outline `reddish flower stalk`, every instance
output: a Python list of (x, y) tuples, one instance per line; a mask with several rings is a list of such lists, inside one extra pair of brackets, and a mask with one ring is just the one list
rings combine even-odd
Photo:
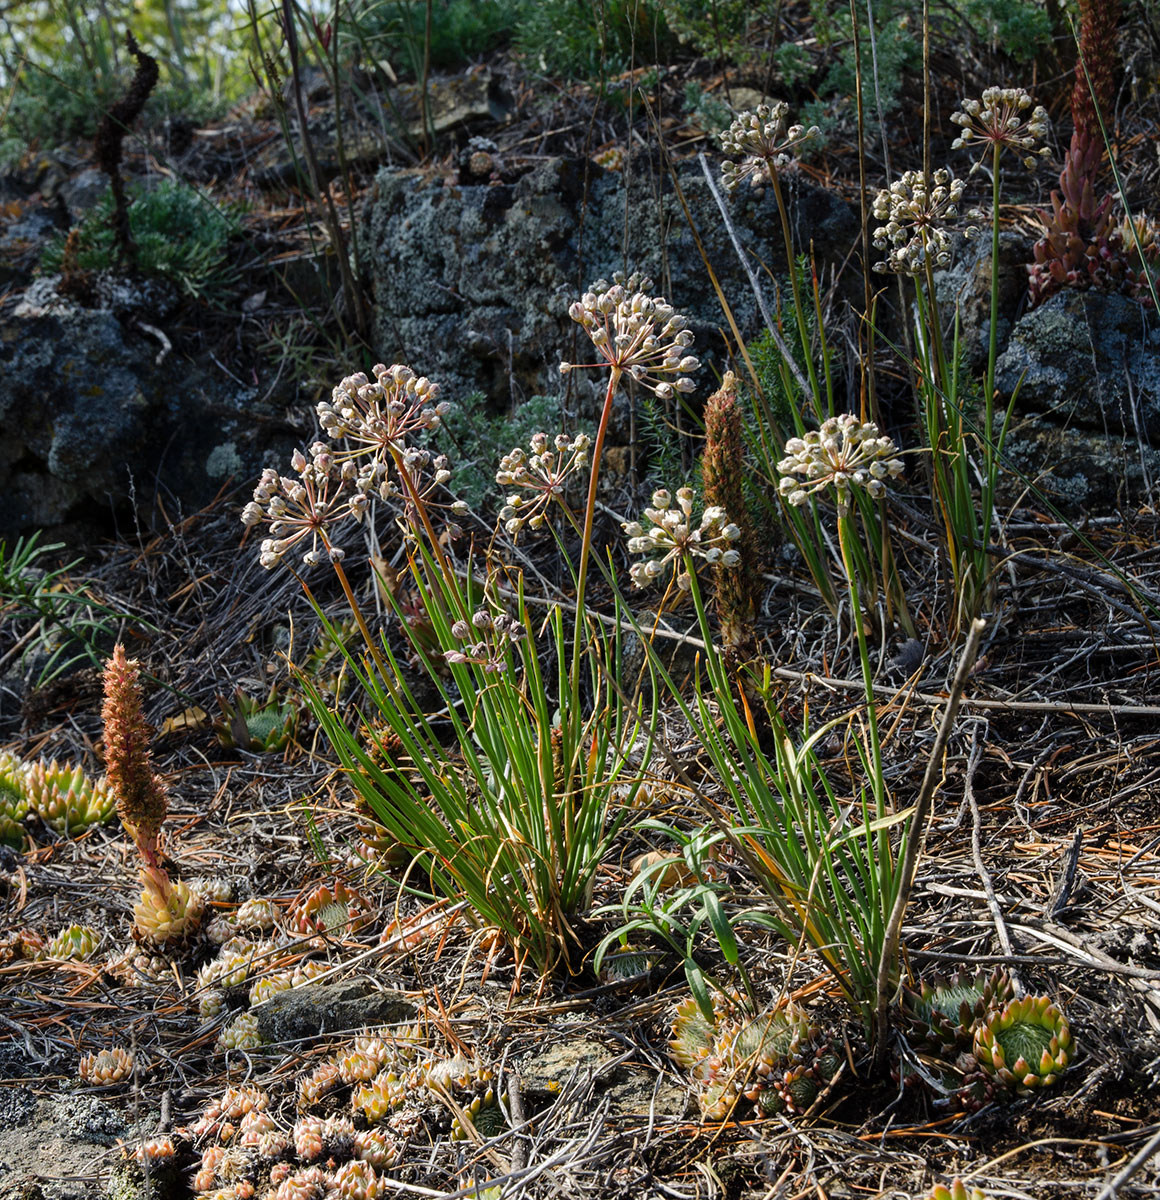
[(159, 859), (159, 832), (167, 812), (166, 788), (153, 770), (147, 727), (142, 712), (138, 662), (127, 659), (123, 645), (118, 643), (104, 669), (104, 701), (102, 712), (104, 724), (106, 771), (109, 784), (116, 798), (118, 814), (126, 830), (133, 838), (148, 873), (163, 894), (168, 888), (168, 878)]

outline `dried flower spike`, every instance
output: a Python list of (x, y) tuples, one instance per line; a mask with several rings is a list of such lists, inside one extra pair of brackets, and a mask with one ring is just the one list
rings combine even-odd
[(1048, 135), (1048, 119), (1046, 110), (1040, 105), (1027, 114), (1033, 103), (1030, 95), (1023, 89), (991, 87), (985, 90), (980, 101), (964, 101), (961, 110), (952, 114), (949, 120), (961, 128), (961, 133), (952, 143), (952, 149), (977, 148), (983, 153), (972, 169), (972, 173), (978, 170), (996, 149), (1000, 151), (1009, 149), (1015, 152), (1029, 169), (1035, 166), (1036, 156), (1047, 156), (1051, 153), (1048, 147), (1039, 145)]
[(792, 151), (820, 134), (817, 125), (807, 129), (801, 125), (787, 126), (788, 104), (780, 101), (772, 105), (759, 105), (754, 112), (743, 111), (721, 136), (724, 154), (741, 158), (739, 164), (728, 160), (722, 164), (722, 182), (727, 191), (733, 192), (746, 178), (750, 178), (753, 186), (759, 186), (777, 170), (792, 161)]
[(785, 443), (786, 457), (777, 465), (782, 477), (778, 490), (790, 505), (802, 505), (814, 494), (833, 487), (839, 516), (845, 516), (849, 510), (851, 488), (861, 487), (875, 497), (885, 490), (884, 479), (899, 477), (903, 470), (903, 462), (895, 456), (897, 450), (891, 438), (880, 435), (877, 424), (860, 422), (853, 414), (827, 419), (818, 430), (808, 432), (801, 438), (791, 438)]
[(142, 711), (138, 661), (126, 659), (124, 646), (118, 643), (104, 669), (104, 702), (102, 710), (107, 778), (116, 800), (118, 814), (126, 830), (134, 840), (147, 868), (158, 867), (158, 846), (160, 829), (167, 812), (166, 788), (153, 770), (148, 731)]
[(699, 361), (686, 352), (695, 339), (686, 322), (662, 297), (647, 296), (653, 281), (634, 274), (624, 283), (617, 282), (610, 286), (601, 280), (569, 309), (569, 316), (584, 329), (602, 359), (599, 364), (560, 364), (561, 373), (609, 365), (628, 375), (662, 399), (672, 399), (676, 392), (691, 393), (695, 385), (687, 376), (700, 367)]

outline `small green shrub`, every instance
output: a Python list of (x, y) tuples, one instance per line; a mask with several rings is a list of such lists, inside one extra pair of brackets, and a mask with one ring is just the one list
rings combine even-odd
[(573, 79), (596, 80), (624, 72), (629, 66), (668, 61), (679, 49), (679, 40), (666, 22), (663, 6), (650, 0), (547, 0), (529, 5), (518, 29), (515, 42), (526, 57), (528, 66), (547, 75)]
[[(138, 191), (129, 210), (130, 229), (138, 250), (137, 268), (144, 274), (169, 278), (186, 297), (214, 302), (220, 300), (234, 282), (236, 274), (227, 257), (228, 241), (239, 226), (232, 212), (218, 208), (190, 186), (165, 181), (153, 190)], [(84, 218), (79, 227), (76, 266), (82, 270), (104, 270), (115, 266), (116, 244), (111, 222), (112, 200), (108, 195), (98, 207)], [(42, 255), (41, 268), (47, 271), (61, 270), (64, 255), (65, 234), (59, 234)]]
[(557, 397), (534, 396), (510, 412), (498, 413), (488, 411), (483, 393), (474, 393), (444, 416), (440, 438), (446, 452), (453, 453), (456, 461), (456, 494), (476, 511), (494, 502), (497, 492), (495, 478), (496, 462), (514, 446), (526, 444), (535, 433), (560, 428), (560, 401)]
[[(429, 56), (430, 65), (437, 69), (453, 68), (493, 50), (512, 36), (522, 16), (530, 6), (525, 0), (440, 0), (432, 5)], [(427, 13), (425, 0), (357, 0), (351, 12), (356, 28), (351, 36), (365, 47), (371, 47), (389, 59), (397, 71), (405, 70), (417, 78), (422, 74), (426, 36)]]

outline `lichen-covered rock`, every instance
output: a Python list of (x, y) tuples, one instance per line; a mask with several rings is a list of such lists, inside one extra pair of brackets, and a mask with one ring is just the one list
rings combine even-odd
[(1160, 328), (1154, 315), (1134, 301), (1112, 293), (1063, 291), (1017, 321), (998, 364), (997, 387), (1005, 397), (1019, 385), (1018, 412), (1050, 413), (1054, 422), (1085, 430), (1142, 433), (1151, 438), (1160, 437)]
[[(376, 354), (385, 362), (404, 361), (441, 382), (447, 395), (484, 391), (495, 403), (561, 390), (558, 362), (576, 359), (575, 331), (567, 307), (590, 282), (624, 269), (623, 245), (631, 247), (629, 267), (651, 274), (666, 297), (680, 309), (710, 349), (724, 317), (671, 181), (643, 164), (627, 173), (607, 172), (589, 161), (555, 159), (539, 163), (515, 179), (515, 168), (484, 183), (456, 183), (389, 169), (378, 174), (362, 234), (363, 266), (374, 282)], [(677, 177), (703, 243), (744, 334), (755, 335), (760, 327), (756, 304), (699, 165), (682, 164)], [(784, 185), (798, 247), (804, 253), (812, 244), (820, 267), (843, 259), (860, 236), (857, 222), (847, 204), (798, 176)], [(726, 201), (740, 241), (758, 259), (785, 271), (780, 219), (772, 192), (749, 191)], [(771, 310), (775, 300), (767, 279), (765, 286)], [(596, 387), (574, 375), (575, 385)]]

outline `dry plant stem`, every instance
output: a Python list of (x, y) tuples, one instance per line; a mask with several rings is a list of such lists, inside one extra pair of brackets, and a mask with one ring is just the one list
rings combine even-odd
[[(810, 385), (790, 351), (769, 311), (763, 290), (744, 250), (740, 244), (727, 206), (716, 184), (704, 154), (699, 154), (698, 158), (709, 187), (722, 218), (722, 222), (739, 262), (746, 274), (770, 336), (795, 377), (805, 397), (811, 395)], [(784, 230), (788, 232), (788, 223), (783, 213)], [(791, 275), (795, 275), (791, 257)]]
[(896, 899), (887, 924), (877, 978), (877, 1005), (875, 1017), (875, 1055), (877, 1068), (883, 1069), (886, 1063), (889, 1006), (897, 986), (894, 968), (899, 953), (902, 925), (914, 879), (924, 846), (934, 794), (942, 773), (942, 758), (955, 721), (967, 680), (977, 657), (986, 623), (977, 617), (972, 623), (959, 662), (909, 825), (910, 832), (899, 868), (900, 881)]
[(1013, 949), (995, 891), (993, 881), (983, 861), (981, 846), (981, 820), (973, 788), (973, 779), (981, 753), (981, 747), (978, 741), (976, 725), (967, 767), (965, 786), (965, 798), (972, 815), (972, 830), (971, 845), (974, 864), (983, 886), (1002, 949), (1007, 956), (1013, 955)]

